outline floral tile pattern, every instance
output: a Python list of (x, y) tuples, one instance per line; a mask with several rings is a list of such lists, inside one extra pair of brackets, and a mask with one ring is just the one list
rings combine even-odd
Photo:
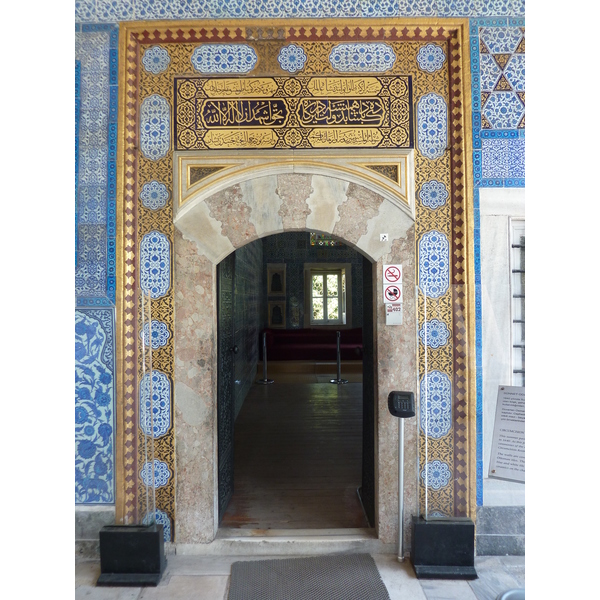
[(245, 74), (251, 71), (255, 66), (257, 62), (257, 55), (253, 48), (245, 44), (204, 44), (195, 49), (190, 60), (195, 70), (203, 74)]
[(105, 0), (75, 0), (75, 22), (112, 22), (128, 20), (227, 18), (274, 18), (395, 17), (399, 16), (475, 17), (498, 16), (523, 17), (525, 13), (525, 0), (436, 0), (371, 0), (367, 2), (360, 0), (229, 0), (225, 2), (220, 0)]
[(112, 309), (90, 309), (76, 311), (75, 319), (75, 497), (76, 503), (114, 503), (114, 448), (113, 444), (114, 418), (113, 404), (114, 392), (114, 339), (113, 334), (114, 322)]

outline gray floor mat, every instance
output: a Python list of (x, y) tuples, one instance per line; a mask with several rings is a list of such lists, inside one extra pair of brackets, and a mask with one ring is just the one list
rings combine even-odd
[(346, 554), (321, 556), (308, 558), (280, 559), (259, 561), (245, 561), (233, 563), (232, 568), (228, 600), (391, 600), (372, 557), (368, 554)]

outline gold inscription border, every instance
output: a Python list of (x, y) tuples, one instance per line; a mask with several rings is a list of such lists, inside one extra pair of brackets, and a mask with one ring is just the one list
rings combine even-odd
[(136, 301), (131, 299), (131, 286), (135, 284), (135, 266), (137, 255), (134, 206), (137, 200), (135, 177), (130, 176), (137, 171), (134, 159), (136, 144), (135, 122), (138, 90), (132, 82), (137, 76), (139, 52), (134, 49), (141, 43), (170, 43), (248, 41), (275, 34), (285, 42), (319, 40), (319, 30), (324, 41), (433, 41), (446, 42), (458, 36), (462, 57), (462, 105), (465, 116), (462, 120), (464, 155), (464, 202), (466, 218), (461, 230), (465, 238), (463, 259), (466, 263), (467, 300), (466, 305), (467, 362), (464, 375), (468, 383), (468, 453), (469, 457), (468, 514), (474, 517), (475, 497), (475, 365), (473, 212), (472, 153), (472, 136), (470, 116), (470, 61), (468, 43), (469, 19), (448, 19), (402, 18), (381, 20), (302, 20), (270, 21), (267, 28), (263, 20), (245, 20), (120, 22), (119, 57), (119, 113), (117, 215), (119, 230), (117, 238), (117, 346), (116, 417), (117, 423), (116, 442), (117, 522), (126, 522), (131, 488), (131, 454), (127, 453), (128, 428), (132, 425), (131, 378), (127, 371), (137, 362), (131, 356), (132, 340), (135, 349), (135, 334), (127, 324)]

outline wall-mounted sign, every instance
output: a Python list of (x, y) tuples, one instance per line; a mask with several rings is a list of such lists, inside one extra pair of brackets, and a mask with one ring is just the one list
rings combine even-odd
[(386, 313), (386, 325), (402, 325), (403, 311), (403, 304), (391, 304), (389, 303), (385, 305)]
[(175, 150), (188, 150), (240, 148), (338, 148), (361, 147), (414, 148), (412, 118), (412, 78), (408, 76), (387, 76), (383, 77), (307, 77), (217, 78), (189, 77), (175, 78)]
[(403, 302), (402, 287), (402, 265), (397, 264), (393, 265), (383, 265), (383, 301), (387, 304), (399, 304)]
[(499, 386), (493, 437), (489, 473), (489, 477), (525, 483), (525, 388), (514, 386)]

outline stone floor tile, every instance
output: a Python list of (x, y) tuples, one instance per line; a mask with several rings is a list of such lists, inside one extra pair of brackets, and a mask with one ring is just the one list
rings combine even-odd
[(76, 587), (81, 586), (94, 586), (100, 574), (100, 565), (99, 561), (88, 561), (84, 562), (78, 562), (75, 566), (75, 583)]
[(426, 600), (425, 595), (411, 565), (408, 561), (400, 563), (395, 555), (373, 555), (374, 560), (384, 583), (390, 596), (390, 600)]
[(479, 600), (495, 600), (499, 594), (511, 589), (522, 587), (518, 579), (513, 576), (510, 572), (504, 569), (503, 565), (499, 562), (499, 566), (495, 568), (486, 568), (482, 566), (477, 567), (478, 579), (468, 582)]
[(86, 585), (76, 587), (75, 594), (75, 600), (140, 600), (141, 588), (125, 587), (98, 587)]
[(471, 588), (468, 581), (464, 580), (448, 580), (426, 579), (420, 579), (421, 586), (425, 594), (426, 600), (479, 600), (475, 593)]
[(188, 576), (172, 575), (166, 585), (161, 585), (152, 588), (148, 587), (143, 589), (139, 599), (140, 600), (225, 600), (228, 587), (229, 576), (213, 576), (209, 575), (197, 576)]

